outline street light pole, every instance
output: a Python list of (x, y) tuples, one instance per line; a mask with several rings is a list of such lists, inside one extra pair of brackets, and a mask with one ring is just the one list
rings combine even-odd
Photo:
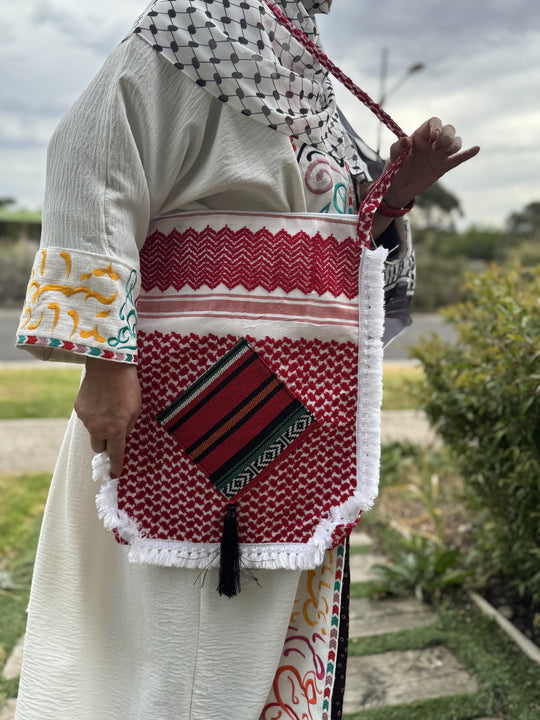
[[(391, 95), (404, 84), (408, 77), (426, 68), (425, 64), (421, 62), (416, 63), (407, 68), (406, 70), (391, 87), (388, 91), (387, 89), (388, 69), (388, 59), (389, 53), (388, 48), (384, 47), (381, 52), (380, 75), (380, 86), (379, 105), (383, 107), (390, 95)], [(381, 147), (382, 131), (383, 122), (379, 122), (377, 140), (377, 153), (380, 154)]]

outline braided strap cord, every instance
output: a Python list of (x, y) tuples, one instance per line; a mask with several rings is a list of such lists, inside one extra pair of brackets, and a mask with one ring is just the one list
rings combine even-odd
[(302, 30), (295, 26), (290, 19), (286, 17), (282, 11), (269, 0), (265, 0), (268, 7), (273, 12), (277, 19), (315, 58), (365, 105), (376, 115), (378, 119), (386, 125), (398, 138), (407, 136), (406, 134), (379, 104), (377, 103), (348, 76), (336, 65), (332, 62), (324, 52), (304, 34)]
[[(380, 105), (376, 102), (336, 65), (328, 58), (326, 54), (286, 17), (282, 11), (269, 0), (263, 0), (278, 20), (320, 63), (324, 67), (363, 103), (382, 122), (399, 138), (408, 136)], [(370, 248), (370, 234), (373, 217), (382, 199), (388, 190), (400, 167), (408, 155), (409, 149), (399, 155), (395, 161), (390, 165), (376, 182), (372, 185), (368, 194), (361, 204), (357, 227), (358, 235), (362, 240), (363, 247)]]

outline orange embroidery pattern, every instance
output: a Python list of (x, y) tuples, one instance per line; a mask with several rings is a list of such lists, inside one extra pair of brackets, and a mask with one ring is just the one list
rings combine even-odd
[[(81, 285), (63, 284), (54, 281), (58, 276), (58, 267), (51, 273), (52, 277), (47, 277), (48, 266), (59, 257), (64, 261), (66, 281), (70, 278), (74, 264), (71, 254), (64, 250), (56, 252), (50, 249), (41, 251), (37, 266), (33, 271), (26, 298), (26, 305), (23, 311), (26, 320), (20, 327), (45, 333), (54, 332), (64, 312), (71, 319), (73, 324), (70, 339), (78, 334), (80, 338), (102, 344), (107, 343), (107, 338), (100, 328), (100, 321), (109, 317), (111, 308), (120, 297), (119, 291), (114, 287), (121, 278), (115, 271), (111, 263), (104, 267), (93, 267), (90, 272), (79, 273)], [(83, 282), (93, 279), (103, 279), (103, 284)], [(46, 302), (58, 295), (63, 295), (63, 300)], [(89, 321), (89, 327), (80, 327), (81, 317), (85, 318), (84, 324)], [(66, 307), (66, 300), (71, 300), (77, 307)], [(93, 323), (88, 317), (93, 313)]]

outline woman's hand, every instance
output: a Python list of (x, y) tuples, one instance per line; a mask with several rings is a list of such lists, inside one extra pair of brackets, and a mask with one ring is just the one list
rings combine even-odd
[(94, 452), (98, 453), (106, 451), (110, 458), (112, 478), (121, 475), (126, 439), (136, 423), (141, 407), (141, 395), (136, 366), (122, 363), (94, 358), (86, 358), (86, 372), (74, 405), (75, 411), (89, 432), (91, 445)]
[(446, 173), (477, 155), (480, 149), (478, 145), (461, 152), (462, 140), (455, 133), (455, 128), (451, 125), (443, 125), (440, 119), (434, 117), (424, 123), (410, 137), (402, 138), (392, 145), (390, 155), (390, 163), (403, 152), (409, 149), (409, 154), (402, 165), (385, 197), (385, 202), (390, 206), (396, 208), (404, 207), (418, 195), (422, 193)]

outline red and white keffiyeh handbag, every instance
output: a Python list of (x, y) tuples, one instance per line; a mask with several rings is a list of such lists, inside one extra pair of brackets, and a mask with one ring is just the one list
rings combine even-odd
[[(203, 569), (221, 564), (224, 576), (219, 591), (232, 596), (237, 590), (238, 565), (247, 568), (314, 568), (322, 563), (325, 551), (343, 541), (378, 494), (384, 310), (383, 273), (387, 250), (370, 248), (371, 226), (374, 213), (403, 160), (400, 156), (372, 187), (357, 216), (228, 212), (194, 212), (169, 215), (154, 220), (141, 253), (142, 291), (137, 303), (140, 378), (144, 410), (127, 442), (124, 470), (119, 480), (110, 478), (107, 455), (97, 455), (94, 461), (94, 477), (103, 485), (97, 497), (98, 513), (119, 541), (129, 545), (129, 558), (136, 562)], [(300, 38), (315, 56), (400, 137), (405, 133), (306, 38)], [(302, 34), (272, 6), (285, 26), (298, 37)]]

